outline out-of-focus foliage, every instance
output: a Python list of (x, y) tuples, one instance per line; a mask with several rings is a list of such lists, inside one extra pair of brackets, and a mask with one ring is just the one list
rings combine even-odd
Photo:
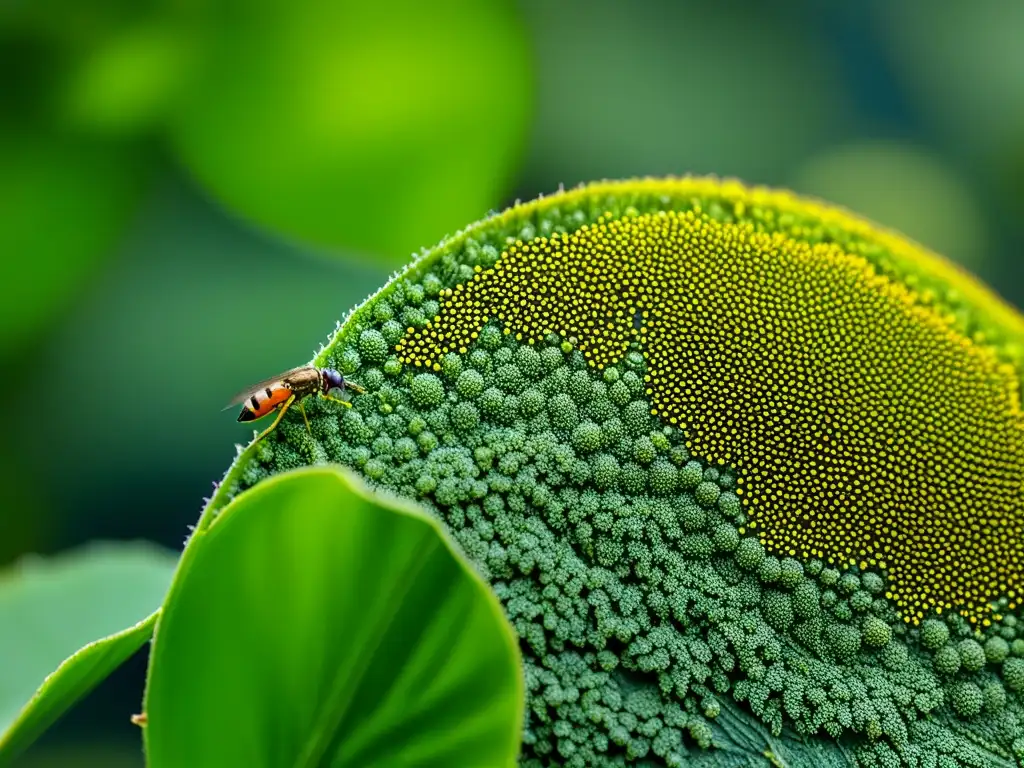
[(382, 4), (319, 0), (301, 3), (258, 3), (242, 12), (216, 4), (203, 25), (205, 50), (170, 128), (175, 148), (198, 179), (232, 208), (257, 223), (308, 242), (382, 254), (398, 262), (415, 249), (480, 216), (506, 193), (512, 169), (519, 156), (528, 114), (531, 76), (525, 37), (514, 5), (507, 0), (484, 3), (466, 0), (436, 4), (407, 0)]
[(839, 131), (851, 108), (841, 97), (840, 73), (824, 42), (808, 34), (787, 4), (745, 4), (741, 13), (731, 5), (693, 2), (668, 2), (655, 8), (605, 0), (568, 0), (556, 3), (528, 0), (523, 5), (537, 43), (537, 121), (527, 167), (532, 190), (548, 193), (562, 183), (568, 186), (603, 178), (695, 173), (734, 175), (753, 181), (776, 179), (809, 151)]
[(51, 726), (72, 707), (109, 676), (150, 639), (157, 617), (155, 613), (149, 617), (116, 633), (91, 641), (72, 654), (49, 674), (0, 741), (0, 765), (7, 766), (27, 749)]
[(909, 97), (949, 136), (958, 143), (963, 142), (980, 160), (1011, 147), (1021, 147), (1024, 135), (1024, 100), (1014, 96), (1024, 93), (1024, 58), (1021, 54), (1021, 36), (1024, 29), (1024, 5), (1016, 0), (986, 0), (976, 3), (934, 3), (927, 0), (905, 0), (895, 3), (880, 3), (878, 28), (889, 44), (887, 48), (901, 78), (908, 86)]
[[(180, 542), (186, 522), (193, 522), (202, 496), (217, 473), (209, 471), (199, 487), (181, 496), (173, 476), (195, 464), (214, 464), (248, 431), (220, 411), (237, 389), (304, 361), (338, 317), (338, 307), (350, 307), (370, 293), (387, 275), (382, 269), (361, 262), (339, 271), (330, 261), (283, 243), (261, 237), (211, 210), (180, 184), (168, 184), (157, 191), (118, 253), (114, 268), (97, 279), (87, 299), (76, 306), (63, 327), (52, 335), (44, 351), (46, 377), (73, 392), (74, 431), (65, 419), (49, 418), (50, 412), (32, 408), (12, 415), (24, 427), (23, 449), (40, 462), (62, 466), (60, 484), (51, 490), (57, 501), (106, 493), (111, 482), (133, 484), (167, 483), (172, 507), (162, 511), (178, 515), (172, 541)], [(104, 523), (108, 510), (96, 509), (93, 525)], [(147, 522), (144, 517), (134, 516), (133, 523)]]
[[(1012, 232), (1009, 251), (1018, 253), (1024, 238), (1021, 213), (1024, 202), (1024, 57), (1020, 52), (1024, 31), (1024, 5), (1016, 0), (986, 0), (976, 3), (934, 3), (924, 0), (877, 3), (877, 29), (904, 95), (928, 133), (935, 133), (947, 154), (958, 157), (981, 183), (973, 193), (993, 199), (1001, 225)], [(1006, 286), (1019, 303), (1024, 295), (1024, 276), (1017, 266), (1011, 286)]]
[(193, 70), (193, 42), (183, 29), (170, 20), (158, 18), (111, 32), (90, 49), (78, 66), (68, 74), (67, 80), (58, 96), (60, 115), (74, 128), (99, 135), (126, 136), (157, 128)]
[(13, 442), (8, 438), (0, 440), (0, 486), (3, 490), (3, 535), (0, 539), (0, 569), (26, 552), (31, 552), (37, 547), (37, 542), (52, 534), (55, 522), (53, 518), (53, 504), (47, 493), (34, 481), (31, 464)]
[(97, 266), (121, 234), (137, 204), (142, 171), (132, 150), (105, 142), (4, 127), (0, 128), (0, 331), (0, 356), (9, 354), (44, 328), (95, 273)]
[(841, 205), (930, 246), (937, 251), (975, 269), (985, 263), (987, 242), (983, 217), (975, 197), (963, 182), (931, 155), (914, 147), (897, 144), (866, 143), (843, 146), (815, 156), (797, 170), (791, 182), (794, 189)]
[(27, 559), (0, 573), (0, 658), (6, 659), (0, 686), (0, 763), (6, 764), (66, 710), (148, 640), (152, 622), (142, 621), (160, 605), (171, 579), (177, 557), (150, 545), (106, 544), (51, 559)]
[(294, 472), (260, 486), (222, 510), (211, 526), (199, 531), (189, 546), (164, 607), (155, 640), (145, 701), (147, 764), (153, 768), (244, 766), (272, 768), (297, 765), (422, 766), (513, 766), (518, 749), (523, 712), (523, 682), (517, 643), (492, 592), (447, 540), (437, 523), (412, 506), (361, 491), (358, 481), (332, 468)]
[(39, 750), (19, 762), (18, 768), (66, 768), (70, 766), (74, 768), (138, 768), (141, 762), (137, 747), (96, 744), (74, 744), (76, 745), (48, 747)]
[(311, 244), (362, 252), (389, 264), (501, 202), (521, 152), (530, 106), (531, 69), (524, 29), (512, 2), (430, 5), (305, 2), (240, 8), (221, 0), (181, 4), (155, 2), (134, 7), (116, 0), (97, 0), (87, 4), (15, 5), (0, 9), (0, 65), (12, 75), (0, 86), (0, 239), (2, 298), (0, 305), (0, 355), (5, 355), (47, 326), (110, 252), (140, 197), (141, 181), (156, 163), (155, 141), (167, 138), (199, 181), (235, 211), (271, 232)]

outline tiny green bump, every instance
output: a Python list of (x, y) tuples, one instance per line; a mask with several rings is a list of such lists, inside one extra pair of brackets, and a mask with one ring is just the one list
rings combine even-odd
[(418, 493), (422, 495), (426, 495), (431, 493), (437, 488), (437, 481), (432, 475), (424, 474), (417, 478), (415, 487)]
[(423, 278), (422, 284), (426, 295), (430, 297), (437, 297), (444, 286), (442, 281), (435, 273), (428, 273)]
[(399, 342), (406, 330), (399, 321), (394, 320), (390, 320), (382, 325), (380, 331), (388, 345), (392, 347)]
[(675, 467), (671, 463), (664, 459), (658, 459), (651, 465), (649, 475), (651, 489), (653, 493), (661, 495), (667, 495), (675, 491), (677, 482), (678, 474)]
[(406, 286), (405, 295), (405, 301), (412, 305), (417, 306), (421, 304), (425, 297), (425, 291), (422, 285), (413, 283)]
[(1024, 690), (1024, 659), (1012, 657), (1004, 661), (1002, 667), (1002, 677), (1005, 685), (1010, 691), (1019, 692)]
[(637, 436), (649, 433), (651, 424), (650, 406), (646, 401), (640, 400), (634, 400), (626, 405), (623, 412), (623, 419), (626, 426), (632, 434)]
[(1006, 705), (1007, 700), (1006, 691), (1004, 687), (998, 683), (993, 682), (986, 685), (983, 689), (984, 705), (984, 709), (989, 712), (996, 713), (1002, 710)]
[(1009, 656), (1010, 648), (1006, 640), (998, 636), (994, 636), (987, 639), (984, 645), (984, 651), (986, 659), (989, 663), (997, 664), (1005, 660)]
[(681, 467), (690, 460), (690, 454), (685, 445), (680, 444), (672, 447), (669, 456), (671, 462), (678, 467)]
[(720, 551), (727, 552), (732, 552), (737, 548), (740, 542), (740, 537), (736, 527), (727, 523), (722, 523), (715, 527), (712, 537), (716, 548)]
[(479, 335), (479, 342), (484, 349), (491, 351), (496, 350), (502, 343), (502, 334), (500, 329), (493, 325), (487, 325), (481, 331)]
[(710, 482), (701, 482), (697, 487), (694, 492), (695, 497), (699, 503), (706, 507), (710, 507), (714, 505), (720, 495), (721, 491), (717, 484)]
[(441, 360), (441, 372), (444, 377), (449, 380), (455, 379), (463, 372), (463, 360), (457, 353), (447, 353)]
[(780, 574), (779, 581), (782, 586), (788, 588), (792, 588), (803, 581), (804, 577), (804, 570), (802, 564), (792, 557), (787, 557), (782, 560), (780, 566)]
[(650, 464), (654, 459), (657, 454), (656, 448), (650, 438), (646, 435), (638, 438), (634, 441), (632, 454), (634, 459), (639, 463), (645, 465)]
[(680, 470), (679, 477), (679, 483), (680, 487), (687, 490), (696, 488), (700, 483), (703, 477), (703, 468), (699, 462), (692, 460), (686, 463)]
[(389, 350), (389, 346), (381, 332), (375, 329), (367, 329), (360, 334), (359, 341), (359, 351), (363, 358), (373, 363), (382, 363), (386, 360)]
[(571, 439), (573, 447), (582, 453), (591, 453), (600, 449), (603, 441), (602, 429), (591, 421), (584, 421), (575, 428), (572, 433)]
[(723, 514), (734, 517), (741, 513), (741, 505), (738, 496), (734, 493), (730, 491), (723, 491), (719, 497), (718, 502), (718, 508)]
[(387, 470), (387, 467), (385, 463), (379, 459), (375, 458), (370, 458), (363, 467), (363, 471), (371, 480), (381, 480), (384, 476)]
[(740, 542), (737, 548), (735, 556), (737, 563), (745, 570), (753, 570), (757, 568), (765, 557), (765, 551), (763, 546), (760, 541), (755, 538), (744, 538)]
[(862, 575), (861, 580), (863, 588), (872, 595), (880, 595), (884, 590), (884, 581), (880, 575), (874, 572), (867, 572)]
[(819, 614), (820, 598), (820, 594), (816, 585), (813, 582), (805, 581), (795, 587), (793, 593), (793, 601), (794, 611), (797, 616), (804, 619), (808, 619)]
[(568, 432), (575, 428), (579, 423), (579, 415), (577, 405), (568, 394), (562, 393), (555, 396), (549, 401), (548, 410), (552, 423), (557, 428)]
[(862, 589), (857, 591), (850, 597), (849, 602), (851, 609), (856, 612), (865, 612), (873, 605), (873, 599), (869, 593)]
[(898, 671), (905, 669), (909, 661), (909, 652), (904, 644), (891, 642), (884, 647), (881, 653), (882, 664), (889, 670)]
[(462, 397), (468, 399), (474, 399), (480, 395), (483, 391), (485, 386), (485, 381), (483, 376), (477, 369), (469, 369), (461, 372), (458, 377), (455, 387), (458, 394)]
[(984, 650), (980, 643), (973, 639), (968, 638), (963, 640), (958, 643), (957, 648), (960, 655), (962, 669), (970, 672), (978, 671), (986, 665), (986, 655)]
[(619, 462), (611, 454), (598, 454), (593, 461), (593, 479), (598, 488), (609, 488), (614, 487), (617, 483), (619, 478), (620, 468)]
[(921, 624), (920, 631), (920, 641), (923, 647), (932, 650), (937, 650), (945, 645), (949, 639), (949, 630), (947, 625), (943, 621), (936, 619), (928, 619)]
[(886, 646), (892, 640), (892, 631), (888, 624), (877, 617), (870, 616), (865, 619), (863, 626), (863, 638), (865, 644), (872, 647), (879, 648)]
[(707, 524), (707, 514), (701, 507), (694, 503), (690, 502), (684, 504), (678, 512), (680, 523), (683, 529), (687, 531), (696, 531), (701, 529)]
[(424, 312), (419, 307), (406, 307), (402, 313), (402, 323), (408, 328), (410, 327), (416, 329), (423, 327), (427, 323), (427, 318)]
[(857, 574), (848, 572), (843, 575), (839, 582), (839, 590), (846, 595), (852, 595), (860, 588), (861, 584), (860, 579)]
[(472, 403), (466, 402), (460, 402), (453, 407), (450, 416), (452, 425), (459, 433), (468, 433), (476, 429), (479, 423), (479, 411)]
[(500, 416), (506, 404), (506, 400), (500, 389), (496, 387), (489, 387), (483, 391), (478, 399), (478, 403), (481, 413), (486, 417), (490, 419), (495, 419)]
[(966, 717), (974, 717), (981, 712), (985, 699), (982, 691), (974, 682), (961, 681), (954, 684), (950, 690), (950, 699), (953, 707), (959, 715)]
[[(767, 584), (775, 583), (780, 578), (782, 571), (780, 560), (776, 557), (772, 555), (768, 555), (764, 559), (759, 567), (758, 574), (761, 581)], [(815, 605), (817, 605), (817, 595), (815, 595)]]
[(339, 360), (339, 366), (342, 373), (346, 375), (352, 375), (358, 370), (361, 364), (361, 358), (357, 350), (353, 348), (346, 348), (341, 354)]
[(383, 371), (378, 368), (369, 368), (362, 371), (359, 377), (359, 383), (368, 390), (373, 391), (379, 390), (385, 383), (385, 377)]
[(860, 649), (862, 640), (861, 632), (851, 626), (844, 624), (837, 624), (830, 628), (827, 634), (831, 648), (837, 659), (846, 662), (852, 661)]
[(493, 362), (490, 354), (485, 350), (481, 348), (470, 351), (469, 363), (472, 367), (485, 374), (489, 373)]
[(494, 380), (498, 387), (508, 393), (515, 393), (521, 391), (524, 386), (524, 381), (523, 376), (520, 370), (516, 365), (510, 363), (506, 363), (499, 366), (494, 374)]
[(957, 673), (961, 667), (961, 660), (960, 655), (955, 647), (949, 645), (945, 645), (937, 650), (933, 658), (933, 664), (936, 671), (942, 675), (951, 676)]
[(425, 430), (419, 434), (416, 439), (418, 447), (423, 454), (428, 454), (438, 447), (438, 440), (435, 434), (429, 430)]

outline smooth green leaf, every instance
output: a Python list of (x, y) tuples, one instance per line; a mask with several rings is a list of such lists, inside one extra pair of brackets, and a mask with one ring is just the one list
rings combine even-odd
[(104, 544), (49, 559), (27, 560), (0, 576), (0, 657), (6, 661), (0, 683), (0, 729), (7, 729), (0, 737), (0, 765), (7, 764), (58, 718), (128, 658), (150, 637), (158, 608), (170, 582), (177, 556), (146, 544), (122, 545)]
[(167, 599), (155, 639), (146, 698), (146, 748), (150, 767), (402, 766), (511, 765), (515, 760), (523, 714), (523, 689), (517, 643), (495, 597), (447, 541), (436, 522), (402, 502), (365, 493), (350, 476), (334, 469), (316, 468), (281, 474), (233, 500), (210, 527), (197, 533)]
[(313, 1), (298, 3), (252, 3), (242, 15), (230, 9), (205, 20), (209, 56), (202, 60), (172, 122), (171, 137), (180, 157), (205, 187), (230, 208), (261, 225), (312, 244), (362, 250), (396, 260), (483, 215), (507, 194), (512, 170), (522, 150), (531, 102), (530, 60), (525, 32), (514, 2), (456, 2), (428, 4), (407, 0), (385, 4)]

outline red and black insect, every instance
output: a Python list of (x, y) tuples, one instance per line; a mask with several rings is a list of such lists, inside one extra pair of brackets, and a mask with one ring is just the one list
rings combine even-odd
[(238, 416), (239, 423), (257, 420), (277, 410), (277, 415), (273, 423), (253, 441), (258, 442), (275, 429), (287, 410), (297, 401), (309, 431), (309, 424), (302, 401), (307, 396), (315, 393), (319, 397), (351, 407), (351, 403), (331, 396), (330, 392), (335, 389), (343, 393), (348, 390), (358, 394), (365, 393), (365, 389), (345, 379), (341, 373), (331, 368), (318, 368), (314, 366), (300, 366), (254, 385), (237, 396), (227, 407), (242, 403), (242, 409)]

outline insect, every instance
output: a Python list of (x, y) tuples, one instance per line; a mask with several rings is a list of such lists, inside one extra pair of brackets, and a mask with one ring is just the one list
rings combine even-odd
[(359, 394), (366, 393), (364, 388), (346, 380), (342, 374), (336, 370), (308, 365), (295, 368), (258, 383), (239, 394), (227, 407), (242, 403), (242, 409), (238, 416), (238, 422), (253, 421), (264, 417), (277, 410), (277, 415), (272, 424), (256, 437), (253, 443), (258, 442), (274, 430), (288, 409), (297, 402), (309, 432), (310, 428), (302, 401), (306, 396), (316, 393), (319, 397), (351, 407), (351, 403), (329, 395), (332, 390), (337, 389), (343, 392), (347, 389)]

